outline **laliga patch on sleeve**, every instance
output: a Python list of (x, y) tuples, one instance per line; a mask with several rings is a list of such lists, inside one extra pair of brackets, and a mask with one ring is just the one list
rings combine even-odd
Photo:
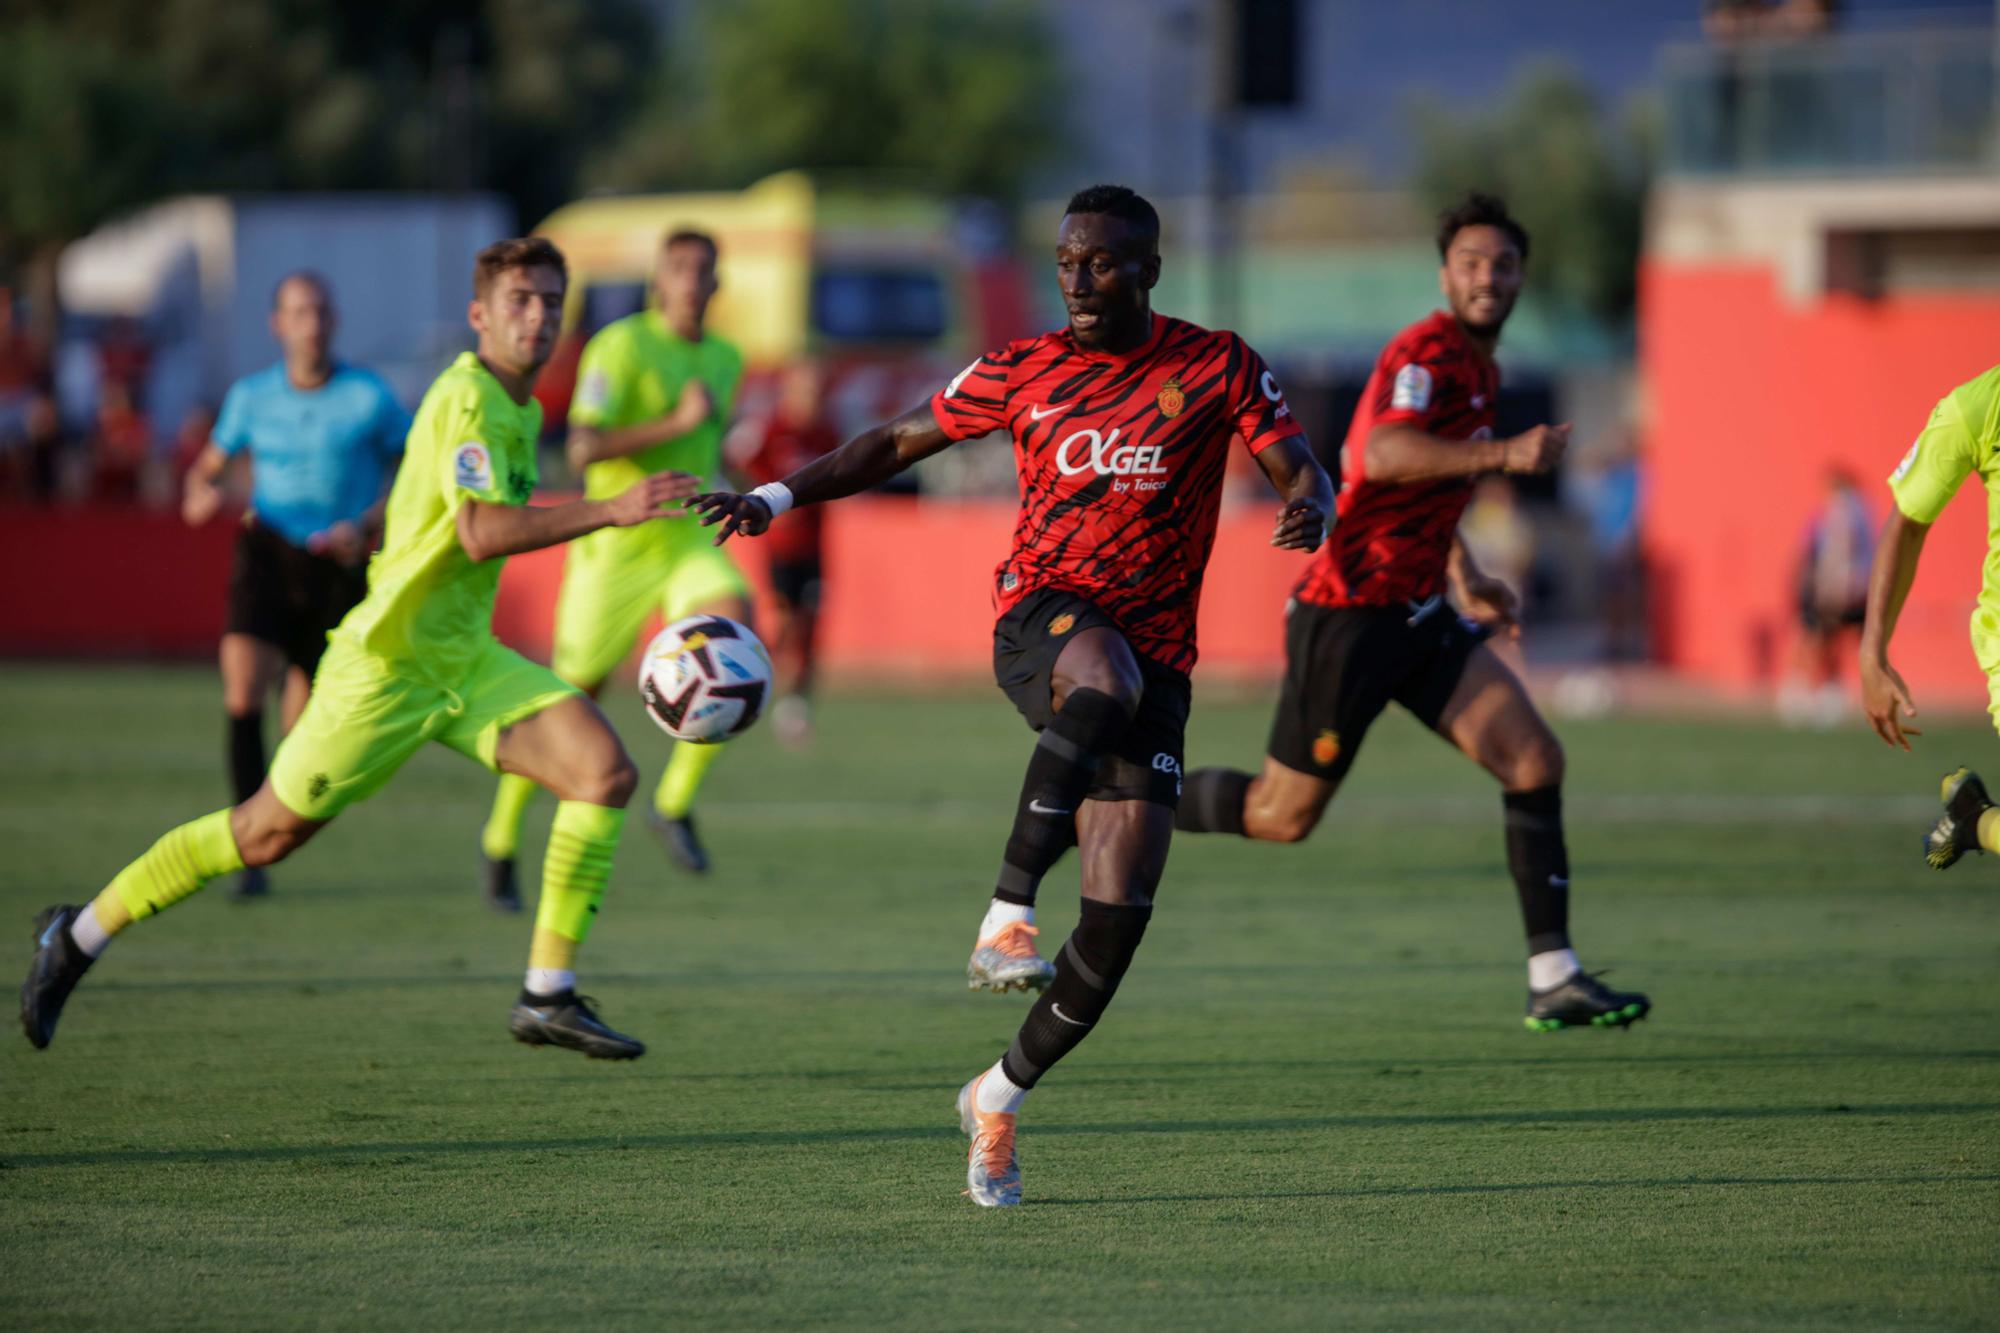
[(591, 411), (602, 411), (607, 407), (610, 397), (610, 384), (608, 375), (601, 369), (586, 373), (579, 386), (576, 395), (577, 404)]
[(1889, 478), (1891, 484), (1899, 483), (1906, 477), (1916, 462), (1921, 442), (1920, 438), (1911, 447)]
[(456, 485), (464, 490), (489, 491), (493, 488), (493, 468), (489, 451), (483, 443), (474, 441), (461, 444), (455, 453), (454, 468)]
[(1403, 367), (1396, 375), (1393, 386), (1391, 406), (1396, 410), (1422, 411), (1428, 408), (1433, 390), (1433, 379), (1429, 370), (1421, 365), (1410, 364)]

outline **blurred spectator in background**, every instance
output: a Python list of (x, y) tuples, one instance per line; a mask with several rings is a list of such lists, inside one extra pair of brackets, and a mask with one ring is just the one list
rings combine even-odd
[[(796, 749), (810, 741), (810, 706), (816, 629), (821, 597), (824, 505), (809, 505), (788, 512), (774, 522), (765, 540), (771, 588), (771, 644), (777, 697), (771, 722), (779, 741)], [(800, 358), (782, 371), (775, 406), (766, 418), (746, 425), (739, 467), (759, 484), (777, 482), (842, 443), (826, 416), (824, 371), (815, 361)]]
[(1642, 480), (1641, 463), (1632, 430), (1624, 426), (1609, 441), (1583, 452), (1578, 464), (1565, 479), (1565, 495), (1587, 522), (1594, 561), (1594, 594), (1604, 632), (1601, 656), (1612, 662), (1642, 660), (1647, 656), (1645, 586), (1639, 519)]
[(1514, 484), (1507, 476), (1495, 474), (1479, 479), (1459, 527), (1459, 535), (1479, 567), (1490, 577), (1501, 579), (1524, 604), (1536, 553), (1536, 534), (1532, 523), (1522, 509)]
[(18, 323), (14, 292), (0, 285), (0, 495), (48, 495), (53, 489), (57, 433), (56, 414), (48, 393), (48, 362), (43, 350), (28, 331)]
[(1834, 726), (1845, 719), (1846, 702), (1840, 664), (1851, 659), (1865, 616), (1868, 583), (1874, 552), (1875, 522), (1851, 472), (1837, 464), (1827, 471), (1827, 497), (1810, 522), (1797, 576), (1797, 606), (1800, 630), (1790, 674), (1779, 691), (1779, 718), (1788, 725)]
[(148, 472), (155, 472), (152, 455), (153, 435), (147, 419), (140, 413), (126, 384), (108, 381), (101, 391), (95, 424), (80, 460), (84, 473), (78, 491), (94, 499), (129, 500), (144, 498), (150, 490), (157, 491), (158, 481), (149, 486)]
[(108, 321), (99, 337), (97, 350), (100, 374), (100, 394), (122, 389), (130, 402), (139, 408), (144, 406), (146, 384), (152, 361), (151, 345), (138, 321), (126, 316), (117, 316)]

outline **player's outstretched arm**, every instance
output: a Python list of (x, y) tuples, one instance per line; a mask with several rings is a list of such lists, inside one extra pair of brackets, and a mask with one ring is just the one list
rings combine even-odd
[(1440, 438), (1406, 424), (1379, 425), (1370, 432), (1364, 444), (1364, 476), (1370, 481), (1392, 484), (1409, 484), (1475, 476), (1493, 472), (1544, 474), (1558, 466), (1566, 449), (1571, 427), (1568, 423), (1557, 425), (1538, 425), (1519, 435), (1503, 439), (1466, 441)]
[(1871, 725), (1886, 744), (1910, 750), (1906, 736), (1922, 734), (1903, 720), (1917, 714), (1907, 686), (1889, 660), (1888, 651), (1900, 614), (1916, 572), (1929, 527), (1893, 508), (1879, 537), (1871, 573), (1860, 653), (1863, 705)]
[(1325, 539), (1334, 502), (1331, 480), (1313, 456), (1305, 439), (1299, 435), (1276, 442), (1255, 455), (1258, 463), (1286, 503), (1281, 512), (1271, 540), (1272, 546), (1309, 552), (1316, 550)]
[(701, 480), (689, 473), (666, 471), (647, 476), (619, 495), (601, 500), (582, 500), (548, 507), (516, 506), (466, 499), (459, 508), (456, 521), (459, 540), (468, 557), (476, 562), (554, 546), (606, 527), (626, 527), (659, 518), (686, 517), (690, 511), (680, 502), (697, 493)]
[(221, 508), (224, 500), (221, 479), (229, 464), (229, 456), (217, 444), (210, 442), (189, 468), (185, 478), (181, 509), (183, 519), (189, 526), (200, 526), (208, 522)]
[[(810, 462), (769, 489), (781, 495), (776, 512), (792, 506), (833, 501), (880, 485), (915, 463), (948, 447), (953, 441), (938, 422), (928, 402), (887, 423), (863, 431), (836, 450)], [(766, 531), (775, 516), (773, 502), (767, 495), (714, 492), (696, 496), (692, 502), (706, 526), (721, 525), (714, 542), (719, 545), (733, 535), (756, 536)]]

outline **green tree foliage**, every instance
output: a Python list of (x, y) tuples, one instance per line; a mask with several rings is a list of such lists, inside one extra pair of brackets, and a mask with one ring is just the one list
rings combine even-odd
[(1061, 134), (1056, 59), (1038, 9), (1022, 0), (707, 0), (692, 17), (698, 37), (656, 80), (645, 106), (619, 141), (592, 161), (586, 176), (597, 187), (624, 189), (684, 186), (740, 186), (780, 168), (890, 173), (918, 187), (1013, 197)]
[(658, 33), (638, 0), (402, 0), (395, 7), (311, 0), (12, 0), (0, 25), (0, 251), (32, 248), (72, 238), (120, 210), (178, 191), (489, 188), (511, 195), (524, 217), (538, 216), (570, 196), (576, 164), (588, 149), (617, 133), (659, 57)]
[(402, 0), (393, 6), (312, 0), (8, 0), (0, 26), (0, 263), (61, 244), (118, 212), (176, 192), (311, 189), (490, 189), (509, 195), (529, 222), (585, 189), (742, 184), (782, 167), (885, 172), (938, 190), (1012, 194), (1055, 139), (1053, 61), (1035, 9), (1025, 0), (713, 0), (689, 16), (684, 58), (671, 62), (646, 0)]
[(1459, 116), (1437, 102), (1420, 103), (1415, 112), (1420, 157), (1413, 184), (1425, 205), (1442, 210), (1473, 188), (1502, 196), (1532, 236), (1534, 284), (1547, 300), (1620, 325), (1631, 319), (1636, 296), (1636, 271), (1641, 248), (1644, 201), (1653, 166), (1652, 140), (1643, 117), (1630, 114), (1622, 123), (1607, 117), (1588, 87), (1561, 66), (1544, 66), (1520, 78), (1497, 109)]

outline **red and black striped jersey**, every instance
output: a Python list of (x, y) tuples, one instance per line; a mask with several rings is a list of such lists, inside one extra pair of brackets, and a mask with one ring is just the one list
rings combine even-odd
[(1453, 315), (1440, 311), (1404, 329), (1382, 351), (1368, 381), (1342, 448), (1342, 487), (1336, 502), (1336, 523), (1296, 589), (1298, 599), (1326, 607), (1373, 606), (1419, 601), (1442, 592), (1451, 542), (1472, 490), (1471, 478), (1407, 484), (1372, 481), (1364, 476), (1365, 443), (1371, 430), (1380, 425), (1406, 423), (1431, 435), (1454, 440), (1488, 439), (1493, 435), (1499, 380), (1497, 366), (1471, 341)]
[(1213, 544), (1229, 445), (1239, 438), (1253, 455), (1281, 441), (1303, 435), (1268, 367), (1241, 338), (1155, 314), (1149, 339), (1131, 353), (1112, 355), (1079, 347), (1067, 330), (1019, 340), (972, 363), (930, 401), (944, 433), (958, 440), (1006, 429), (1013, 438), (1021, 505), (1011, 553), (996, 570), (994, 596), (1001, 614), (1033, 590), (1057, 586), (1088, 597), (1116, 619), (1135, 651), (1183, 673), (1195, 662), (1195, 620), (1203, 573)]

